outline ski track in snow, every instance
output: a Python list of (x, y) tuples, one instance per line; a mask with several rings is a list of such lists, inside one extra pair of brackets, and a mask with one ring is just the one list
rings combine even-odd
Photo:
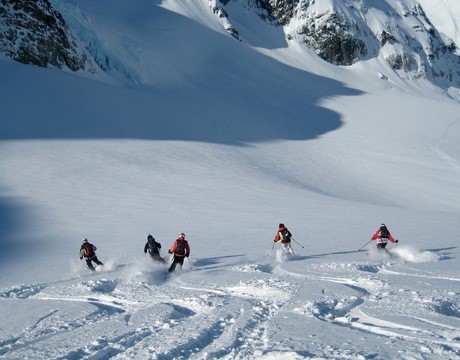
[[(130, 273), (128, 266), (121, 266), (111, 271), (101, 271), (46, 284), (19, 285), (0, 291), (0, 301), (28, 302), (32, 308), (34, 301), (49, 301), (49, 310), (30, 321), (28, 325), (16, 332), (0, 339), (0, 356), (11, 359), (33, 357), (37, 359), (53, 358), (58, 359), (144, 358), (161, 359), (243, 359), (273, 356), (280, 358), (373, 358), (373, 354), (361, 354), (357, 345), (355, 353), (351, 353), (350, 344), (344, 353), (338, 345), (329, 344), (326, 348), (315, 340), (304, 341), (303, 350), (293, 345), (286, 339), (278, 342), (277, 324), (284, 319), (300, 317), (301, 321), (312, 322), (312, 333), (303, 336), (316, 339), (317, 321), (381, 337), (390, 343), (405, 341), (406, 355), (419, 352), (453, 358), (460, 356), (460, 331), (458, 327), (460, 315), (459, 293), (440, 291), (428, 298), (422, 291), (404, 287), (396, 291), (392, 279), (409, 277), (423, 281), (436, 281), (459, 282), (460, 278), (433, 276), (418, 272), (400, 258), (388, 258), (375, 262), (337, 263), (313, 263), (295, 254), (290, 261), (277, 255), (272, 257), (265, 263), (243, 264), (230, 267), (225, 271), (240, 273), (240, 282), (232, 285), (219, 286), (218, 275), (214, 281), (202, 273), (208, 271), (205, 267), (183, 272), (181, 276), (168, 278), (163, 267)], [(451, 323), (440, 321), (438, 315), (454, 319)]]

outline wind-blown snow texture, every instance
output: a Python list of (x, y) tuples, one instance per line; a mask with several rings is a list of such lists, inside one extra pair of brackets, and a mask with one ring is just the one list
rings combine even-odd
[[(460, 209), (459, 103), (425, 80), (404, 81), (378, 58), (345, 68), (325, 64), (309, 50), (286, 40), (273, 28), (240, 8), (239, 20), (259, 38), (257, 48), (233, 39), (210, 10), (208, 1), (83, 0), (61, 4), (72, 28), (81, 38), (85, 33), (107, 65), (106, 71), (93, 75), (22, 65), (0, 56), (1, 139), (0, 176), (1, 271), (0, 294), (0, 359), (456, 359), (460, 358), (460, 312), (458, 228)], [(185, 232), (193, 253), (178, 276), (168, 277), (165, 269), (144, 256), (143, 248), (149, 232), (163, 245), (163, 256), (179, 232)], [(391, 246), (393, 256), (376, 254), (373, 242), (363, 247), (383, 221), (400, 243)], [(94, 243), (105, 266), (93, 273), (77, 257), (84, 236)], [(281, 221), (293, 232), (295, 255), (288, 259), (272, 241)], [(458, 12), (459, 8), (447, 0), (438, 3)], [(440, 19), (434, 6), (429, 10)]]

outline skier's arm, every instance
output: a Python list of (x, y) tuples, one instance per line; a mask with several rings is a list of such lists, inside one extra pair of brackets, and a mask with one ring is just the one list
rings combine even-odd
[(280, 240), (280, 233), (278, 232), (275, 237), (274, 242), (279, 242)]
[(148, 247), (148, 243), (146, 243), (144, 247), (144, 253), (147, 253)]
[(170, 254), (174, 253), (175, 249), (176, 251), (177, 245), (177, 241), (175, 241), (172, 246), (169, 250), (168, 253), (172, 253)]
[(186, 252), (185, 256), (188, 257), (190, 254), (190, 247), (188, 243), (186, 243), (185, 246)]
[(372, 236), (371, 240), (376, 240), (378, 237), (380, 233), (380, 230), (377, 230), (375, 234)]
[(79, 256), (81, 260), (84, 256), (85, 254), (85, 249), (83, 248), (81, 248), (80, 251)]

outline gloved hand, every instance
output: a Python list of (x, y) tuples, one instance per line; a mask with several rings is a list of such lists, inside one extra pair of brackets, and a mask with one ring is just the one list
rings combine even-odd
[(184, 255), (187, 257), (189, 257), (189, 254)]
[(399, 241), (400, 240), (395, 240), (395, 243), (398, 243)]
[(167, 253), (172, 254), (172, 251), (170, 250), (167, 251), (169, 252)]
[(80, 261), (81, 260), (84, 258), (80, 257)]

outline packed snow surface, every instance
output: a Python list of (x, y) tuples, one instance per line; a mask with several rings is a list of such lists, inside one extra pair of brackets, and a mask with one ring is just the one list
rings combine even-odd
[[(282, 39), (281, 28), (275, 28), (240, 8), (234, 15), (241, 28), (259, 36), (243, 43), (228, 35), (206, 1), (84, 0), (60, 2), (60, 9), (75, 33), (105, 60), (106, 68), (95, 75), (21, 65), (0, 56), (0, 207), (1, 243), (0, 262), (0, 359), (460, 359), (460, 253), (458, 238), (460, 218), (460, 104), (425, 80), (404, 81), (385, 64), (375, 60), (344, 68), (325, 64), (308, 49)], [(180, 231), (185, 233), (192, 250), (181, 271), (168, 276), (167, 267), (156, 264), (142, 252), (149, 232), (163, 245), (161, 255), (170, 261), (167, 251)], [(105, 264), (92, 273), (77, 256), (83, 237), (98, 246), (97, 255)], [(400, 243), (388, 245), (389, 253), (378, 253), (370, 238), (383, 221)], [(288, 256), (273, 240), (281, 221), (292, 231), (294, 255)], [(439, 7), (457, 9), (450, 0), (438, 2)], [(428, 11), (440, 16), (433, 4)]]

